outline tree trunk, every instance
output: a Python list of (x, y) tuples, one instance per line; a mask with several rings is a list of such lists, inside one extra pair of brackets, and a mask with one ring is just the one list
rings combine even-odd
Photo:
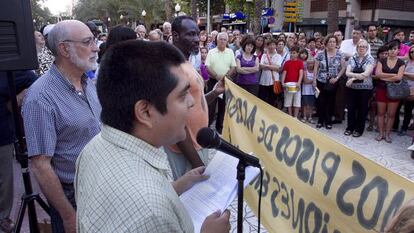
[(261, 32), (261, 27), (260, 23), (262, 12), (262, 10), (264, 6), (264, 0), (255, 0), (254, 3), (254, 14), (252, 27), (252, 31), (256, 34), (262, 33)]
[(173, 16), (172, 11), (173, 7), (173, 3), (172, 0), (165, 0), (164, 9), (165, 11), (166, 21), (171, 22), (172, 22), (173, 17), (171, 16)]
[(191, 16), (197, 23), (198, 19), (197, 8), (197, 2), (199, 1), (195, 0), (191, 0)]
[(328, 3), (328, 11), (327, 22), (328, 30), (327, 28), (328, 33), (333, 33), (338, 30), (338, 23), (339, 5), (337, 0), (328, 0), (327, 5)]

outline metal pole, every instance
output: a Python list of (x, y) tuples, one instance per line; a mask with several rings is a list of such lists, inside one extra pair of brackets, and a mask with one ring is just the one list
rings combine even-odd
[(207, 33), (210, 33), (211, 29), (210, 28), (210, 0), (208, 0), (207, 3)]

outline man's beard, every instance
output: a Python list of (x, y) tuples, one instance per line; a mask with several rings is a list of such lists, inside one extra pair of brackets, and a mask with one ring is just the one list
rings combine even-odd
[[(97, 69), (97, 65), (96, 58), (94, 61), (90, 61), (89, 57), (86, 61), (81, 59), (77, 54), (75, 48), (71, 46), (69, 49), (70, 61), (77, 67), (81, 69), (85, 72), (88, 71), (96, 70)], [(95, 52), (95, 57), (97, 57), (97, 55)]]

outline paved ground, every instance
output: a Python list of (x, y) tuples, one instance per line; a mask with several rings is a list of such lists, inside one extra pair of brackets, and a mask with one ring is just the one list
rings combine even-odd
[[(407, 147), (411, 145), (411, 136), (399, 136), (395, 133), (393, 133), (393, 143), (389, 144), (384, 141), (378, 142), (374, 140), (375, 136), (375, 132), (366, 132), (360, 139), (342, 135), (346, 125), (342, 124), (343, 125), (334, 125), (332, 130), (321, 129), (321, 131), (335, 140), (368, 158), (389, 169), (413, 181), (414, 181), (414, 160), (411, 159), (409, 151), (407, 151)], [(16, 219), (21, 195), (24, 191), (19, 164), (16, 162), (14, 167), (15, 173), (15, 190), (14, 207), (11, 215), (12, 219)], [(248, 207), (245, 207), (244, 220), (244, 232), (257, 232), (257, 219), (251, 212)], [(235, 200), (230, 208), (232, 212), (231, 222), (232, 224), (232, 232), (236, 232), (237, 212), (237, 201)], [(42, 222), (49, 217), (38, 208), (38, 220)], [(28, 227), (27, 219), (26, 217), (21, 232), (29, 232)], [(32, 177), (32, 181), (34, 190), (39, 191), (39, 188), (35, 181), (34, 177)]]

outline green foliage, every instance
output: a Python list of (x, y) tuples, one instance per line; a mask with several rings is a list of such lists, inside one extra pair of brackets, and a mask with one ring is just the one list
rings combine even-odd
[[(225, 0), (210, 0), (210, 10), (211, 10), (210, 14), (213, 15), (220, 15), (224, 13), (225, 13)], [(201, 0), (197, 2), (199, 3), (198, 4), (200, 15), (206, 15), (207, 9), (207, 0)]]
[(111, 25), (122, 23), (120, 18), (121, 14), (124, 16), (123, 21), (136, 21), (143, 22), (144, 18), (141, 11), (146, 10), (145, 22), (156, 23), (161, 23), (165, 20), (164, 8), (163, 8), (165, 0), (95, 0), (79, 0), (74, 9), (75, 18), (82, 21), (85, 21), (93, 19), (99, 19), (106, 22), (109, 16), (111, 20)]
[(40, 0), (32, 0), (31, 3), (32, 18), (37, 22), (35, 22), (35, 26), (38, 29), (42, 26), (46, 24), (48, 22), (52, 23), (53, 17), (52, 19), (52, 15), (50, 11), (47, 7), (42, 7), (40, 3), (44, 1)]

